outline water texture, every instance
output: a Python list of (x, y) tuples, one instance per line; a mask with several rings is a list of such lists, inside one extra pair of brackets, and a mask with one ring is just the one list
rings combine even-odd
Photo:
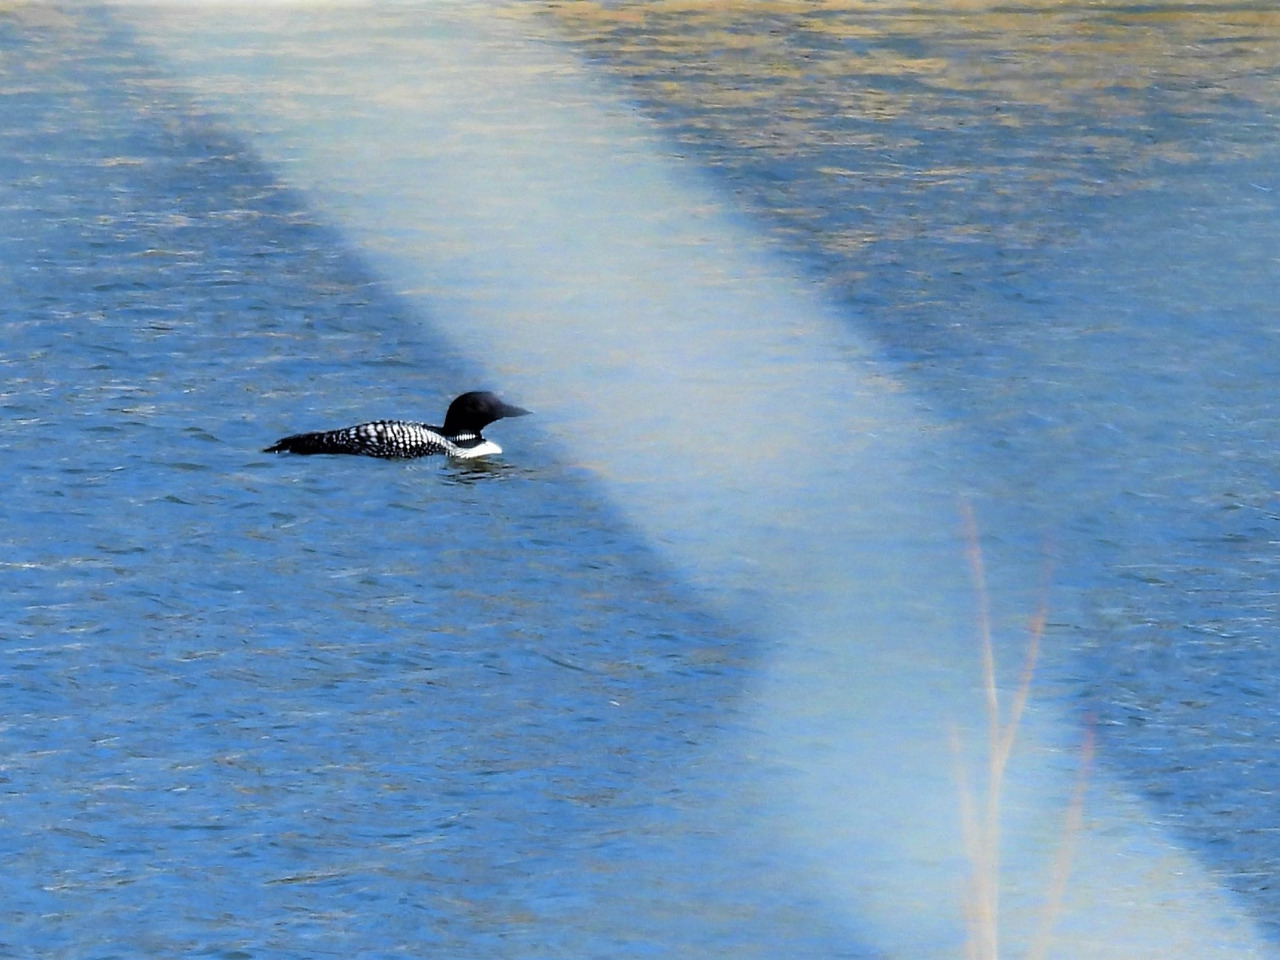
[[(564, 956), (555, 926), (589, 911), (593, 882), (662, 856), (650, 849), (645, 822), (705, 803), (691, 779), (674, 787), (671, 771), (695, 763), (736, 689), (750, 646), (708, 617), (606, 505), (541, 446), (536, 427), (505, 431), (510, 461), (489, 466), (268, 458), (257, 450), (287, 430), (336, 425), (378, 415), (437, 417), (453, 392), (475, 385), (468, 365), (431, 337), (323, 224), (232, 135), (182, 98), (111, 19), (30, 9), (0, 14), (3, 361), (3, 752), (0, 846), (5, 852), (0, 950), (5, 956)], [(624, 943), (581, 952), (582, 956), (627, 954)]]
[[(299, 157), (264, 163), (225, 117), (194, 101), (113, 16), (6, 7), (2, 12), (5, 414), (5, 839), (19, 866), (5, 873), (7, 951), (48, 955), (400, 956), (871, 955), (772, 846), (737, 831), (755, 803), (721, 738), (768, 661), (756, 634), (709, 610), (698, 571), (674, 570), (601, 491), (630, 482), (565, 454), (564, 420), (496, 425), (507, 456), (493, 467), (270, 459), (255, 451), (282, 433), (389, 415), (436, 417), (452, 394), (494, 374), (480, 334), (437, 338), (505, 266), (452, 247), (413, 297), (352, 249), (349, 223), (284, 185)], [(1047, 539), (1058, 550), (1054, 677), (1099, 716), (1109, 760), (1265, 919), (1272, 910), (1272, 587), (1273, 168), (1274, 15), (1235, 6), (1198, 19), (1169, 10), (881, 15), (850, 5), (734, 7), (708, 17), (684, 5), (572, 5), (576, 42), (662, 124), (670, 152), (709, 170), (722, 186), (719, 217), (742, 202), (861, 334), (869, 332), (941, 429), (923, 481), (1000, 504), (988, 533), (1013, 558), (1037, 557)], [(643, 432), (643, 382), (621, 357), (596, 371)], [(802, 508), (781, 508), (773, 535), (778, 556), (804, 555), (785, 533)], [(295, 88), (297, 116), (324, 109), (320, 93)], [(588, 296), (553, 278), (530, 298)], [(864, 376), (871, 365), (852, 347), (837, 360)]]
[[(946, 750), (948, 720), (963, 715), (973, 652), (955, 568), (954, 506), (937, 503), (974, 467), (965, 444), (949, 444), (855, 327), (840, 327), (684, 169), (653, 159), (662, 146), (649, 130), (595, 92), (583, 71), (528, 42), (528, 28), (478, 7), (393, 12), (378, 18), (170, 19), (155, 36), (204, 96), (233, 113), (271, 160), (337, 220), (410, 299), (439, 307), (439, 325), (534, 400), (569, 457), (594, 469), (629, 516), (684, 571), (738, 607), (756, 631), (782, 642), (765, 657), (752, 704), (766, 751), (779, 750), (780, 829), (798, 850), (816, 851), (831, 907), (850, 912), (858, 935), (896, 955), (949, 955), (958, 951), (960, 846), (953, 819), (955, 787)], [(1065, 944), (1077, 955), (1252, 954), (1250, 935), (1216, 928), (1235, 913), (1172, 848), (1100, 777)], [(1059, 755), (1073, 739), (1049, 709), (1018, 762), (1016, 850), (1041, 849), (1065, 799)], [(992, 525), (1004, 547), (997, 569), (1017, 569), (1009, 538), (1030, 539), (1013, 512)], [(1038, 894), (1043, 885), (1022, 862), (1005, 893)], [(1076, 624), (1072, 594), (1056, 591), (1054, 612)], [(620, 421), (604, 394), (625, 396), (629, 415)], [(1015, 577), (1004, 577), (1000, 593), (1016, 593)], [(1029, 903), (1005, 914), (1025, 922)], [(998, 485), (990, 499), (1011, 501)]]
[(553, 6), (575, 43), (668, 130), (676, 148), (710, 169), (908, 371), (908, 379), (979, 460), (971, 477), (986, 495), (1024, 507), (1021, 536), (1054, 544), (1056, 581), (1077, 596), (1058, 594), (1061, 642), (1079, 658), (1060, 666), (1089, 689), (1081, 709), (1096, 715), (1107, 754), (1196, 848), (1274, 917), (1276, 722), (1276, 677), (1277, 409), (1273, 385), (1280, 371), (1276, 119), (1280, 103), (1280, 17), (1268, 4), (943, 6), (932, 10), (860, 3), (692, 5), (660, 2)]

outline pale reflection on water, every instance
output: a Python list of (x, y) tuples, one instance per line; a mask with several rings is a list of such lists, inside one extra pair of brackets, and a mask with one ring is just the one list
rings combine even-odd
[(1275, 633), (1277, 406), (1271, 385), (1280, 371), (1274, 304), (1279, 301), (1276, 150), (1280, 16), (1270, 4), (949, 5), (927, 11), (845, 2), (809, 4), (575, 4), (554, 7), (558, 19), (595, 64), (626, 80), (626, 91), (757, 213), (763, 228), (807, 258), (816, 280), (858, 315), (945, 421), (963, 430), (978, 486), (1023, 511), (1002, 539), (1053, 542), (1059, 552), (1056, 649), (1069, 655), (1054, 668), (1085, 683), (1110, 756), (1237, 889), (1276, 907), (1269, 880), (1280, 852), (1271, 842), (1277, 814), (1253, 784), (1278, 766), (1276, 696)]

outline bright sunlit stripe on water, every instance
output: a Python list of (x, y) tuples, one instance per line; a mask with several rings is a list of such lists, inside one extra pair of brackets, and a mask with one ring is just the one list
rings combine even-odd
[[(173, 10), (133, 18), (203, 95), (227, 112), (286, 180), (303, 188), (380, 270), (515, 401), (533, 408), (567, 457), (592, 469), (627, 515), (731, 616), (771, 642), (748, 743), (725, 745), (766, 759), (778, 824), (836, 907), (847, 907), (855, 933), (887, 956), (921, 958), (960, 953), (963, 859), (948, 731), (953, 720), (980, 731), (970, 587), (958, 534), (953, 483), (937, 465), (939, 433), (872, 351), (762, 247), (756, 237), (631, 114), (590, 82), (562, 50), (524, 40), (530, 24), (494, 17), (486, 5), (441, 4), (437, 16), (371, 10)], [(1062, 957), (1262, 956), (1258, 934), (1193, 861), (1145, 823), (1142, 809), (1097, 775), (1060, 935)], [(1010, 788), (1008, 916), (1031, 918), (1048, 881), (1042, 875), (1071, 785), (1078, 732), (1045, 708), (1030, 721)], [(518, 431), (502, 436), (510, 456), (519, 456)], [(1011, 924), (1012, 940), (1028, 937), (1031, 921)]]

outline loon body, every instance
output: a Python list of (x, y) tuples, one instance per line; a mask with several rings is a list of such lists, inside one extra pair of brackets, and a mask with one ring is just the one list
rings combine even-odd
[(530, 411), (505, 403), (490, 392), (469, 392), (456, 398), (449, 406), (443, 427), (414, 421), (380, 420), (334, 430), (299, 434), (283, 438), (263, 451), (276, 453), (365, 455), (382, 458), (414, 458), (443, 453), (456, 458), (467, 459), (502, 453), (498, 445), (482, 436), (481, 429), (498, 419), (527, 415)]

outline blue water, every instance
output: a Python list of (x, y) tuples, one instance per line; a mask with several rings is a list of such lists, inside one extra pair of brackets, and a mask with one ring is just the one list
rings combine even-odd
[(737, 689), (751, 645), (707, 617), (572, 467), (555, 461), (528, 420), (500, 433), (509, 457), (490, 465), (283, 460), (257, 452), (281, 432), (381, 415), (435, 416), (455, 391), (474, 385), (467, 364), (424, 331), (330, 231), (236, 141), (165, 89), (164, 80), (105, 19), (91, 18), (92, 31), (5, 26), (0, 201), (3, 211), (3, 568), (3, 913), (0, 948), (5, 956), (560, 956), (548, 924), (570, 923), (591, 901), (580, 879), (647, 855), (641, 826), (652, 794), (697, 807), (670, 784), (672, 772), (689, 764)]
[(1276, 722), (1276, 570), (1280, 333), (1274, 318), (1280, 292), (1275, 86), (1280, 26), (1269, 4), (960, 10), (793, 8), (757, 17), (649, 6), (643, 19), (605, 12), (565, 15), (592, 61), (625, 81), (628, 95), (760, 218), (760, 222), (901, 363), (938, 418), (964, 433), (973, 485), (988, 499), (1017, 505), (1020, 521), (1000, 537), (1054, 552), (1062, 673), (1083, 686), (1079, 709), (1095, 718), (1110, 761), (1235, 889), (1267, 904), (1262, 915), (1274, 917)]
[[(3, 951), (12, 956), (776, 956), (869, 956), (828, 904), (793, 879), (785, 853), (752, 835), (751, 761), (722, 748), (766, 662), (761, 639), (706, 601), (696, 571), (674, 569), (546, 427), (531, 418), (493, 428), (507, 454), (489, 466), (272, 458), (257, 451), (282, 433), (385, 416), (436, 417), (454, 392), (484, 384), (485, 362), (432, 330), (445, 321), (398, 294), (342, 231), (109, 16), (34, 10), (0, 15), (0, 192), (4, 327), (4, 712)], [(880, 177), (874, 201), (817, 171), (857, 165), (859, 150), (776, 157), (736, 144), (731, 133), (760, 129), (749, 112), (691, 136), (689, 106), (636, 97), (717, 177), (880, 344), (966, 455), (964, 487), (1027, 522), (996, 529), (1012, 556), (1035, 556), (1049, 539), (1059, 555), (1054, 675), (1101, 724), (1106, 759), (1263, 919), (1273, 913), (1273, 711), (1274, 375), (1271, 105), (1213, 98), (1201, 118), (1154, 110), (1138, 136), (1243, 147), (1144, 161), (1142, 184), (1120, 191), (1087, 186), (1122, 163), (1092, 156), (1044, 198), (1034, 183), (972, 215), (993, 180), (956, 162), (976, 153), (951, 137), (974, 104), (951, 102), (944, 137), (910, 130), (969, 193), (923, 201), (912, 178)], [(869, 209), (902, 220), (862, 247), (825, 243)], [(1090, 126), (1057, 118), (1031, 137), (1042, 157)], [(905, 32), (887, 45), (926, 55), (960, 41)], [(465, 285), (434, 291), (441, 309), (479, 293)], [(997, 137), (982, 161), (1023, 169)], [(818, 128), (837, 133), (845, 115), (831, 110)], [(955, 235), (970, 220), (997, 238)]]

